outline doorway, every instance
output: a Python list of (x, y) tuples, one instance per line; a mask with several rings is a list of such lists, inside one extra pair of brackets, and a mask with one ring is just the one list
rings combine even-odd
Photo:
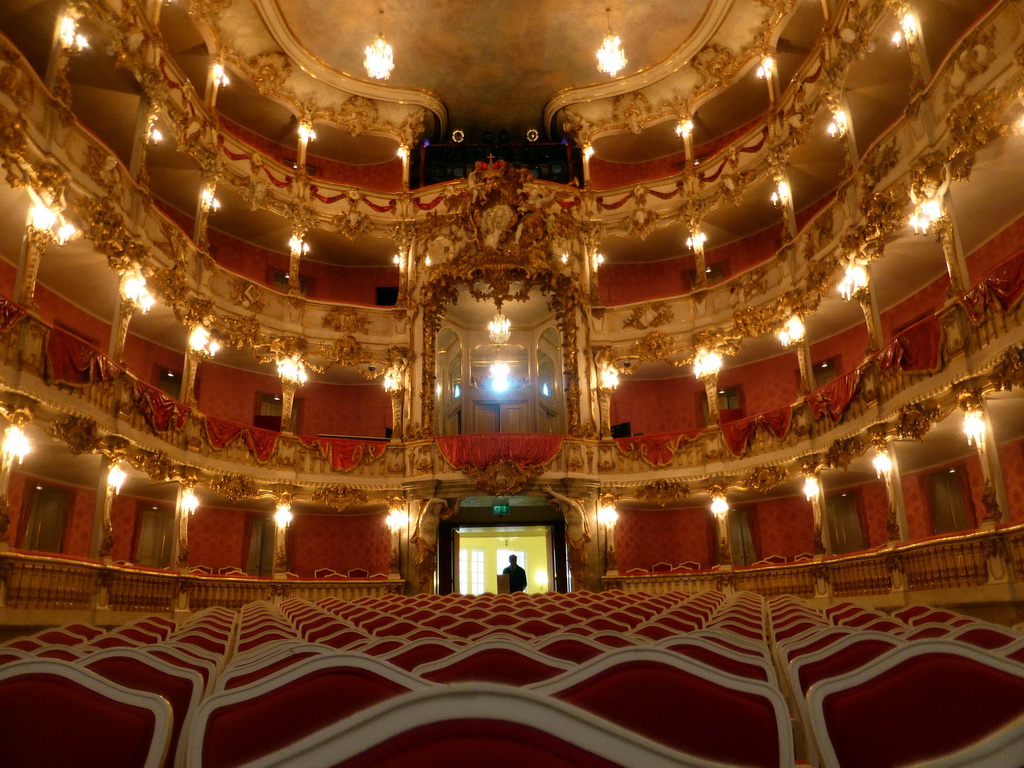
[(527, 573), (527, 593), (567, 592), (567, 568), (564, 529), (564, 524), (510, 525), (506, 523), (484, 523), (460, 524), (449, 521), (441, 524), (438, 539), (438, 593), (443, 594), (457, 593), (468, 594), (496, 593), (497, 589), (497, 577), (509, 564), (509, 555), (516, 555), (518, 563)]

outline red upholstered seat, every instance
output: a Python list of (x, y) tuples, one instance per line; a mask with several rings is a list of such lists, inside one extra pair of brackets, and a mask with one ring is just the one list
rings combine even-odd
[(459, 646), (445, 640), (428, 639), (426, 640), (412, 642), (383, 656), (388, 662), (406, 671), (410, 671), (419, 666), (446, 658), (459, 651)]
[(550, 658), (524, 647), (517, 647), (505, 644), (496, 645), (502, 641), (488, 641), (488, 642), (463, 649), (447, 658), (418, 667), (413, 672), (426, 680), (439, 683), (474, 682), (485, 682), (521, 686), (551, 679), (571, 668), (572, 664)]
[(157, 768), (162, 765), (170, 734), (171, 711), (167, 701), (155, 695), (128, 690), (92, 672), (64, 662), (49, 660), (30, 660), (0, 666), (0, 759), (6, 768), (108, 768), (112, 766), (127, 768)]
[(897, 766), (961, 751), (959, 765), (1019, 766), (1024, 755), (1024, 672), (1018, 664), (961, 643), (941, 640), (910, 642), (894, 649), (856, 671), (812, 686), (809, 697), (812, 724), (826, 765), (840, 765), (844, 768)]
[(589, 638), (566, 636), (552, 636), (536, 643), (533, 648), (553, 658), (578, 664), (593, 658), (606, 652), (608, 647)]

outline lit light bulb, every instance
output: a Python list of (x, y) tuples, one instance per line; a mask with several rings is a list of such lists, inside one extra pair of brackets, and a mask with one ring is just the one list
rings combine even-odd
[(386, 523), (389, 529), (392, 533), (399, 531), (406, 527), (409, 521), (409, 514), (403, 509), (397, 508), (393, 508), (389, 510)]
[(700, 380), (718, 373), (722, 369), (723, 361), (721, 355), (716, 352), (708, 350), (698, 350), (695, 356), (694, 365), (694, 374)]
[(614, 367), (607, 365), (602, 365), (600, 372), (600, 387), (603, 389), (612, 390), (616, 389), (619, 384), (619, 373)]
[(2, 446), (2, 452), (3, 456), (6, 461), (16, 460), (17, 464), (21, 464), (23, 460), (31, 451), (31, 444), (23, 429), (17, 425), (10, 425), (5, 431)]
[(189, 516), (193, 515), (198, 508), (199, 504), (199, 500), (195, 494), (191, 489), (188, 489), (183, 492), (181, 499), (181, 508)]
[(878, 477), (883, 478), (887, 477), (893, 470), (893, 463), (887, 451), (882, 450), (877, 452), (872, 461), (872, 463)]
[(787, 347), (791, 344), (799, 341), (803, 339), (805, 335), (805, 327), (799, 316), (793, 315), (787, 321), (783, 328), (776, 335), (783, 347)]
[(818, 496), (820, 489), (820, 484), (817, 478), (813, 476), (807, 476), (804, 482), (803, 489), (804, 496), (809, 500), (813, 500)]
[(679, 121), (675, 129), (677, 136), (684, 139), (688, 137), (692, 134), (694, 126), (692, 119), (684, 118)]
[(308, 143), (313, 141), (318, 137), (310, 122), (306, 121), (299, 122), (298, 131), (298, 136), (303, 143)]
[(611, 505), (601, 506), (598, 512), (598, 523), (606, 527), (612, 527), (616, 524), (619, 515), (615, 507)]
[(284, 503), (277, 506), (274, 518), (276, 525), (280, 528), (285, 528), (293, 519), (293, 515), (290, 504)]
[(712, 498), (710, 508), (711, 512), (718, 518), (722, 518), (729, 510), (729, 506), (725, 496), (717, 495)]
[(108, 470), (107, 479), (107, 485), (115, 494), (119, 494), (122, 486), (127, 476), (121, 465), (120, 460), (111, 465)]
[(230, 83), (230, 79), (227, 74), (225, 68), (221, 62), (214, 62), (212, 69), (212, 77), (214, 84), (220, 87), (227, 87)]
[(964, 413), (963, 422), (963, 430), (968, 440), (969, 445), (980, 447), (984, 440), (986, 430), (984, 420), (981, 412), (977, 410), (969, 410)]
[(770, 56), (764, 58), (756, 71), (756, 76), (760, 79), (769, 79), (771, 74), (774, 69), (775, 65), (774, 59)]

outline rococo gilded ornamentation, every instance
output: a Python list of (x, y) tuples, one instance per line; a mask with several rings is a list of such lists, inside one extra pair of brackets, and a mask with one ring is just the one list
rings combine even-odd
[(645, 484), (636, 492), (635, 498), (640, 501), (654, 503), (662, 507), (670, 503), (687, 497), (691, 493), (689, 485), (680, 481), (659, 479)]
[(466, 465), (458, 469), (475, 479), (478, 488), (491, 496), (510, 496), (520, 493), (528, 485), (530, 481), (543, 473), (544, 469), (541, 465), (529, 465), (519, 466), (514, 461), (500, 460), (492, 463), (481, 469), (470, 465)]

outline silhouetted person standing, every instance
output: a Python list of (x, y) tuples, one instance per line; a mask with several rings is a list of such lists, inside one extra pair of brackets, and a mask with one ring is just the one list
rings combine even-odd
[(509, 556), (509, 561), (510, 565), (503, 570), (503, 574), (509, 575), (509, 588), (510, 592), (524, 592), (527, 585), (527, 578), (525, 570), (517, 564), (517, 556), (513, 554)]

